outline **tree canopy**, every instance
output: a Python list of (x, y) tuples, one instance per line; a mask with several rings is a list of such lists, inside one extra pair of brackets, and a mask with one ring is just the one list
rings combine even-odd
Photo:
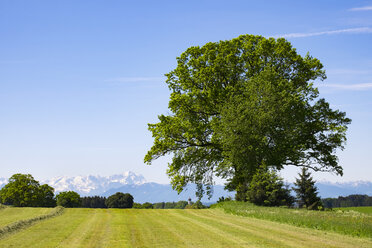
[(19, 174), (15, 174), (9, 178), (9, 182), (0, 190), (0, 201), (1, 203), (13, 205), (17, 207), (53, 207), (57, 204), (54, 198), (54, 189), (50, 186), (46, 184), (40, 185), (38, 181), (34, 179), (32, 175), (28, 174)]
[(303, 166), (318, 171), (331, 171), (342, 176), (342, 169), (335, 154), (337, 148), (343, 149), (346, 138), (347, 125), (352, 121), (343, 112), (331, 109), (325, 99), (319, 98), (319, 92), (313, 84), (314, 80), (323, 80), (327, 78), (321, 62), (308, 54), (304, 56), (299, 55), (289, 42), (282, 38), (277, 39), (251, 35), (244, 35), (231, 40), (208, 43), (201, 47), (197, 46), (189, 48), (177, 58), (177, 67), (166, 75), (168, 87), (171, 91), (169, 103), (170, 114), (158, 116), (159, 122), (148, 126), (154, 138), (153, 145), (144, 158), (145, 162), (150, 164), (153, 160), (170, 153), (172, 158), (167, 171), (174, 189), (180, 192), (190, 181), (199, 185), (197, 194), (200, 198), (205, 192), (211, 196), (214, 175), (228, 180), (227, 189), (234, 190), (246, 189), (258, 167), (262, 164), (281, 170), (285, 165)]
[(57, 203), (58, 206), (60, 206), (68, 208), (76, 208), (81, 206), (81, 200), (80, 196), (77, 192), (73, 191), (67, 191), (63, 192), (60, 192), (60, 193), (56, 195)]
[(118, 192), (108, 197), (105, 202), (108, 208), (132, 208), (134, 203), (134, 199), (132, 195), (128, 193), (124, 193)]
[(44, 184), (39, 187), (39, 205), (37, 206), (46, 207), (55, 207), (56, 205), (56, 200), (54, 194), (54, 188), (48, 185), (49, 184)]

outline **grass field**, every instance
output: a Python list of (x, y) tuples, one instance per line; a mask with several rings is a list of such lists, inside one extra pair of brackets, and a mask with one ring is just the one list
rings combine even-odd
[(223, 209), (227, 213), (243, 216), (289, 224), (301, 227), (306, 227), (320, 230), (336, 232), (342, 234), (351, 236), (368, 238), (372, 240), (372, 216), (370, 215), (354, 211), (311, 211), (303, 209), (293, 209), (274, 207), (260, 207), (244, 202), (234, 202), (224, 202), (217, 205), (217, 208)]
[(41, 215), (47, 214), (53, 210), (54, 209), (48, 208), (18, 208), (8, 207), (0, 210), (0, 228), (15, 222), (26, 219), (30, 219)]
[(65, 209), (64, 214), (37, 223), (25, 229), (0, 239), (0, 247), (36, 247), (40, 248), (63, 247), (113, 247), (235, 247), (338, 247), (372, 247), (372, 239), (364, 239), (300, 227), (247, 217), (243, 217), (224, 213), (221, 209), (188, 210), (114, 209)]
[(370, 206), (368, 207), (350, 207), (340, 208), (336, 208), (333, 210), (348, 211), (354, 211), (366, 214), (372, 215), (372, 207)]

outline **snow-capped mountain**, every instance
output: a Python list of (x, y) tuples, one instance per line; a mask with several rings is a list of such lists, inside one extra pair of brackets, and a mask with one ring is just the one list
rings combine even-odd
[(96, 176), (92, 175), (82, 176), (72, 176), (74, 177), (63, 176), (57, 177), (47, 180), (41, 182), (42, 184), (46, 183), (54, 188), (56, 192), (67, 191), (75, 191), (82, 195), (99, 195), (111, 189), (118, 188), (125, 185), (138, 185), (146, 183), (145, 178), (141, 175), (129, 171), (122, 174), (118, 174), (109, 176)]
[[(136, 202), (142, 203), (147, 201), (151, 202), (172, 201), (185, 200), (189, 198), (195, 199), (195, 185), (191, 184), (180, 194), (173, 190), (170, 184), (162, 184), (151, 182), (146, 182), (145, 178), (141, 175), (129, 171), (122, 174), (107, 176), (95, 176), (91, 175), (83, 176), (62, 176), (39, 182), (42, 184), (47, 184), (53, 187), (57, 193), (63, 191), (74, 191), (78, 193), (82, 196), (91, 196), (95, 195), (108, 196), (118, 192), (131, 193), (134, 197)], [(331, 197), (336, 198), (339, 196), (345, 196), (353, 194), (366, 194), (372, 196), (372, 182), (366, 181), (360, 181), (333, 183), (325, 181), (320, 181), (316, 183), (320, 197), (325, 198)], [(227, 192), (222, 185), (215, 185), (212, 199), (203, 198), (202, 200), (206, 202), (209, 201), (213, 202), (218, 200), (219, 197), (234, 196), (235, 192)], [(0, 189), (9, 181), (5, 178), (0, 178)], [(295, 185), (290, 184), (290, 188)]]
[(340, 196), (347, 196), (353, 194), (364, 194), (372, 196), (372, 182), (367, 181), (363, 181), (341, 182), (336, 182), (336, 183), (324, 181), (320, 181), (316, 183), (316, 184), (319, 194), (322, 198), (326, 198), (330, 197), (332, 198)]

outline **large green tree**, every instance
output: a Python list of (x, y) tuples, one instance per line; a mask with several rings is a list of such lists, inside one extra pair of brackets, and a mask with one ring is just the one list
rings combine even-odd
[(118, 192), (108, 197), (105, 202), (108, 208), (132, 208), (134, 203), (134, 199), (132, 195), (128, 193), (126, 193)]
[(286, 165), (304, 166), (319, 171), (331, 171), (342, 176), (342, 169), (339, 165), (335, 153), (336, 149), (342, 149), (346, 139), (345, 133), (351, 120), (346, 117), (344, 112), (332, 110), (324, 99), (320, 98), (317, 88), (313, 86), (313, 80), (323, 80), (327, 77), (319, 60), (308, 55), (300, 56), (286, 39), (265, 38), (261, 36), (243, 35), (231, 40), (208, 43), (201, 47), (197, 46), (189, 48), (177, 58), (177, 67), (167, 75), (167, 83), (171, 92), (169, 104), (170, 115), (159, 115), (159, 123), (148, 124), (154, 138), (154, 144), (145, 156), (145, 162), (150, 163), (161, 156), (169, 154), (173, 157), (167, 172), (174, 188), (180, 193), (190, 181), (198, 185), (198, 196), (203, 195), (206, 186), (207, 194), (211, 193), (214, 175), (227, 179), (227, 188), (244, 194), (257, 168), (262, 164), (280, 170)]
[(39, 206), (42, 207), (55, 207), (56, 205), (56, 200), (54, 194), (54, 188), (48, 185), (48, 184), (44, 184), (39, 187)]
[(60, 192), (60, 193), (56, 195), (57, 205), (60, 206), (68, 208), (76, 208), (81, 206), (81, 200), (80, 196), (77, 192), (73, 191), (66, 191), (64, 192)]
[(17, 207), (55, 207), (54, 189), (47, 184), (41, 185), (34, 179), (32, 175), (28, 174), (15, 174), (9, 178), (9, 182), (0, 190), (0, 202), (13, 205)]

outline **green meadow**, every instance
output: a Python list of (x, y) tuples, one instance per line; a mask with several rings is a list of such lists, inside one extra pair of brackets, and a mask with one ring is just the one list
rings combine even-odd
[(28, 219), (36, 217), (42, 215), (48, 214), (52, 209), (44, 208), (17, 208), (5, 207), (7, 208), (0, 209), (0, 228), (4, 227), (12, 223), (26, 219)]
[[(242, 210), (243, 206), (230, 203), (229, 208), (225, 205), (221, 204), (214, 208), (208, 209), (87, 209), (80, 208), (72, 209), (65, 209), (62, 214), (36, 222), (30, 226), (24, 227), (0, 238), (0, 247), (35, 247), (40, 248), (63, 247), (162, 247), (290, 247), (372, 247), (371, 233), (362, 235), (344, 234), (331, 229), (327, 230), (307, 227), (261, 217), (248, 214), (244, 216), (241, 212), (231, 213), (233, 208)], [(0, 210), (0, 218), (2, 225), (7, 225), (11, 219), (11, 213), (20, 213), (13, 215), (13, 221), (19, 221), (20, 217), (27, 219), (33, 218), (39, 214), (46, 215), (54, 209), (40, 208), (7, 208)], [(277, 208), (280, 212), (275, 212), (274, 208), (262, 208), (260, 215), (265, 211), (287, 216), (293, 214), (294, 210)], [(324, 217), (328, 214), (333, 216), (333, 212), (314, 212), (306, 211), (312, 214)], [(246, 213), (258, 210), (248, 206)], [(370, 217), (369, 215), (361, 214), (357, 219)], [(339, 222), (350, 220), (341, 218)], [(329, 221), (325, 217), (324, 222)], [(336, 221), (328, 223), (332, 225)]]
[(364, 206), (360, 207), (353, 207), (337, 208), (333, 209), (339, 211), (344, 212), (348, 212), (353, 211), (361, 213), (366, 214), (372, 215), (372, 207), (370, 206)]
[[(339, 233), (340, 234), (357, 237), (364, 237), (372, 240), (372, 215), (357, 211), (351, 211), (356, 208), (343, 208), (343, 210), (337, 209), (330, 211), (312, 211), (304, 209), (292, 209), (277, 207), (262, 207), (254, 205), (250, 203), (240, 202), (224, 202), (215, 206), (216, 208), (221, 209), (226, 213), (247, 217), (272, 221), (302, 227)], [(372, 209), (370, 206), (364, 209), (367, 213), (368, 209)]]

